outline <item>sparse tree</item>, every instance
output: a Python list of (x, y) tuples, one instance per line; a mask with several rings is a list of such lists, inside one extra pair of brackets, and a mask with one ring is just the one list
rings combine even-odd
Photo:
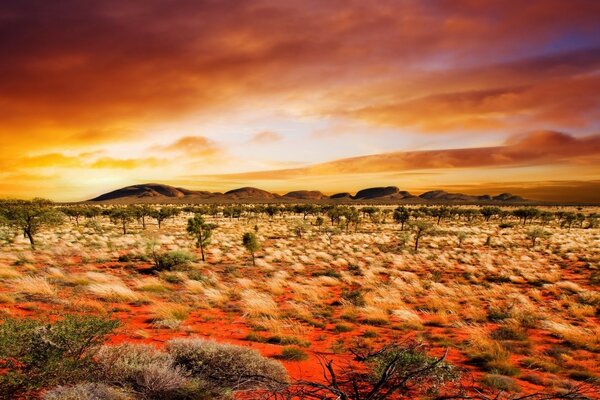
[(216, 228), (215, 224), (205, 222), (204, 218), (199, 214), (195, 214), (194, 217), (188, 219), (187, 232), (191, 235), (193, 235), (196, 241), (196, 247), (200, 248), (202, 261), (205, 261), (205, 248), (210, 244), (212, 236), (212, 231)]
[(535, 248), (536, 243), (538, 238), (539, 239), (543, 239), (551, 237), (551, 233), (547, 231), (542, 228), (537, 227), (532, 229), (527, 233), (527, 237), (530, 239), (532, 243), (531, 248)]
[(339, 228), (335, 227), (328, 227), (324, 232), (327, 237), (329, 241), (330, 246), (332, 246), (333, 242), (333, 237), (341, 233), (341, 231)]
[(410, 217), (410, 213), (408, 209), (406, 209), (406, 207), (401, 206), (397, 208), (394, 211), (393, 217), (396, 222), (401, 224), (401, 231), (405, 230), (404, 229), (404, 225), (409, 221)]
[(242, 243), (245, 249), (251, 253), (253, 266), (255, 266), (255, 252), (260, 249), (260, 245), (257, 237), (254, 233), (250, 232), (246, 232), (245, 234), (244, 232), (242, 239)]
[(159, 230), (160, 229), (163, 221), (171, 217), (174, 217), (179, 214), (179, 210), (174, 207), (169, 206), (165, 207), (162, 207), (159, 209), (152, 210), (150, 214), (157, 222)]
[(415, 241), (414, 252), (418, 252), (419, 242), (421, 238), (432, 232), (433, 228), (432, 224), (424, 221), (418, 221), (412, 224), (412, 230), (415, 237)]
[(133, 220), (134, 216), (131, 209), (126, 207), (116, 207), (108, 210), (108, 216), (113, 224), (120, 224), (122, 229), (123, 235), (127, 234), (127, 224)]
[(499, 215), (502, 210), (498, 207), (492, 206), (486, 206), (481, 208), (480, 212), (486, 222), (488, 222), (493, 216), (498, 215)]
[(36, 198), (32, 200), (11, 200), (0, 203), (0, 223), (17, 228), (28, 238), (32, 248), (35, 248), (35, 241), (34, 236), (41, 230), (45, 228), (60, 225), (63, 220), (63, 214), (54, 207), (52, 201), (40, 198)]

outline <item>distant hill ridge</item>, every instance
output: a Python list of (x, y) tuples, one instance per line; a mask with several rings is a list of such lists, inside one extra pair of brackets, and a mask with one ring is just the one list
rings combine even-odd
[(244, 187), (228, 191), (224, 193), (204, 191), (198, 191), (156, 183), (148, 183), (129, 186), (106, 193), (89, 200), (91, 202), (111, 202), (126, 203), (145, 202), (150, 203), (183, 202), (222, 201), (227, 202), (244, 201), (248, 202), (291, 201), (320, 201), (324, 200), (357, 202), (364, 201), (377, 201), (386, 202), (401, 201), (421, 203), (434, 202), (521, 203), (530, 202), (524, 198), (508, 193), (503, 193), (495, 196), (485, 195), (470, 195), (459, 193), (451, 193), (441, 190), (429, 191), (417, 196), (406, 191), (402, 191), (396, 186), (366, 188), (358, 191), (355, 195), (345, 192), (328, 196), (319, 191), (300, 190), (288, 192), (284, 196), (253, 187)]

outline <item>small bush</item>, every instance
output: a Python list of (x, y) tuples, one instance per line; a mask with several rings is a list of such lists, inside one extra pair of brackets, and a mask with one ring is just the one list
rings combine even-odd
[(290, 361), (303, 361), (308, 359), (308, 355), (302, 350), (298, 348), (292, 347), (288, 347), (283, 349), (279, 358)]
[(191, 376), (200, 378), (215, 386), (232, 390), (265, 389), (272, 389), (288, 382), (287, 372), (279, 362), (265, 358), (256, 350), (198, 339), (174, 339), (166, 342), (166, 349), (174, 358), (175, 364), (189, 371)]
[(348, 290), (344, 289), (342, 292), (341, 297), (355, 306), (360, 307), (365, 306), (366, 303), (363, 295), (361, 291), (357, 289), (358, 290)]
[(353, 327), (349, 325), (343, 324), (336, 324), (333, 330), (334, 330), (335, 333), (342, 333), (349, 332), (353, 330)]
[(35, 389), (51, 386), (69, 384), (88, 377), (94, 372), (93, 357), (97, 348), (112, 331), (118, 326), (120, 322), (106, 318), (91, 316), (68, 316), (51, 324), (31, 319), (6, 319), (0, 326), (0, 366), (8, 371), (0, 376), (0, 398), (12, 398)]
[(91, 383), (85, 382), (70, 386), (60, 386), (45, 393), (43, 397), (44, 400), (133, 400), (133, 398), (125, 392), (121, 390), (102, 383)]
[(484, 376), (482, 383), (486, 386), (496, 390), (506, 391), (513, 392), (519, 391), (519, 387), (513, 379), (506, 376), (494, 374), (489, 374)]
[(117, 383), (121, 386), (126, 387), (148, 399), (167, 399), (172, 400), (188, 398), (192, 395), (201, 398), (207, 394), (202, 382), (191, 378), (189, 373), (183, 367), (176, 365), (175, 360), (170, 354), (159, 351), (151, 345), (133, 344), (126, 344), (114, 346), (105, 346), (98, 352), (97, 361), (101, 369), (102, 377), (105, 381)]
[(171, 271), (185, 266), (189, 264), (193, 259), (192, 255), (186, 252), (178, 251), (172, 251), (164, 253), (158, 254), (155, 257), (155, 270), (162, 271), (166, 270)]

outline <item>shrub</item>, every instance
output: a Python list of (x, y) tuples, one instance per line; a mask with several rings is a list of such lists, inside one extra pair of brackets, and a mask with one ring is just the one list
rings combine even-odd
[(93, 357), (97, 348), (112, 331), (119, 325), (118, 321), (102, 317), (88, 316), (68, 316), (51, 324), (31, 319), (6, 319), (0, 326), (0, 368), (5, 369), (6, 373), (0, 376), (0, 398), (11, 398), (28, 391), (44, 387), (72, 383), (89, 376), (94, 370)]
[(357, 289), (355, 290), (348, 290), (344, 289), (342, 292), (341, 297), (355, 306), (360, 307), (365, 306), (366, 303), (363, 295), (361, 291)]
[(334, 332), (336, 333), (340, 333), (349, 332), (353, 330), (353, 327), (349, 325), (343, 324), (336, 324), (334, 328)]
[(201, 378), (217, 387), (227, 388), (233, 390), (262, 389), (271, 389), (287, 382), (288, 378), (286, 371), (280, 363), (263, 357), (256, 350), (199, 339), (174, 339), (166, 342), (166, 349), (174, 358), (175, 364), (189, 371), (193, 377)]
[(155, 260), (155, 269), (159, 271), (169, 270), (170, 271), (185, 266), (191, 262), (193, 258), (189, 253), (180, 251), (171, 251), (166, 253), (156, 254), (154, 258)]
[(121, 390), (102, 383), (93, 383), (85, 382), (70, 386), (60, 386), (45, 393), (43, 399), (46, 400), (132, 400), (133, 398), (125, 392)]
[(97, 353), (97, 361), (100, 367), (102, 379), (110, 382), (114, 382), (135, 392), (141, 394), (144, 398), (155, 399), (186, 399), (189, 395), (205, 396), (206, 392), (201, 381), (191, 379), (188, 372), (180, 366), (176, 365), (172, 355), (159, 351), (151, 345), (133, 344), (122, 344), (115, 346), (105, 346)]
[(303, 361), (308, 359), (308, 355), (302, 350), (298, 348), (294, 347), (287, 347), (283, 349), (279, 358), (290, 361)]
[(483, 384), (493, 389), (512, 392), (519, 391), (519, 387), (513, 379), (506, 376), (494, 374), (485, 375), (482, 381)]

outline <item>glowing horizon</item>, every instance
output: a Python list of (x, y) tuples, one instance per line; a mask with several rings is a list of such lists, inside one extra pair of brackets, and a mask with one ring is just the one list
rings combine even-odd
[(132, 2), (108, 0), (86, 4), (73, 0), (54, 3), (9, 0), (0, 4), (0, 138), (0, 197), (46, 197), (61, 201), (78, 201), (131, 184), (157, 182), (199, 190), (223, 191), (242, 186), (253, 186), (279, 193), (303, 189), (332, 193), (390, 184), (415, 193), (438, 189), (475, 194), (509, 192), (538, 200), (599, 201), (600, 168), (600, 3), (583, 0), (515, 2), (385, 0), (371, 4), (359, 1), (274, 1), (170, 2), (163, 0)]

